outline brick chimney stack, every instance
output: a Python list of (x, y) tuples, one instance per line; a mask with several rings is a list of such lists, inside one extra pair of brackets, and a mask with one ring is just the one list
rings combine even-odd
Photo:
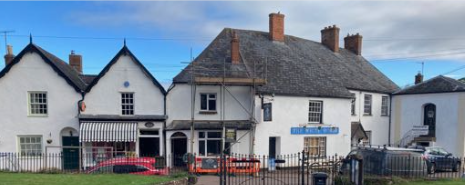
[(327, 47), (334, 52), (339, 52), (339, 33), (340, 29), (335, 25), (327, 27), (326, 27), (322, 30), (321, 31), (321, 43)]
[(72, 50), (70, 55), (69, 56), (69, 65), (74, 69), (80, 74), (82, 74), (83, 70), (82, 72), (82, 56), (80, 55), (75, 54), (74, 51), (75, 50)]
[(415, 77), (415, 85), (423, 82), (423, 76), (419, 71), (418, 73)]
[(238, 37), (236, 33), (233, 33), (233, 36), (231, 40), (231, 63), (234, 64), (239, 64), (240, 59), (239, 52), (239, 41)]
[(5, 66), (9, 65), (15, 56), (16, 55), (14, 55), (12, 50), (13, 50), (11, 45), (7, 45), (7, 53), (8, 54), (4, 55), (5, 62)]
[(344, 48), (356, 54), (357, 55), (361, 55), (362, 47), (362, 36), (358, 33), (354, 35), (350, 35), (348, 34), (344, 39)]
[(284, 19), (285, 15), (279, 12), (277, 13), (273, 13), (269, 14), (269, 29), (270, 39), (271, 41), (275, 41), (284, 42)]

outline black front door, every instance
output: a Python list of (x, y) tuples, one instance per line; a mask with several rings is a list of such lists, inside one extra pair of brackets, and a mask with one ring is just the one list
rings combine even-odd
[(160, 154), (160, 145), (159, 138), (139, 138), (139, 149), (140, 157), (152, 157), (159, 156)]
[(276, 158), (276, 137), (270, 137), (269, 140), (269, 157), (270, 159), (275, 158)]
[(172, 158), (173, 160), (174, 166), (184, 166), (185, 164), (183, 160), (183, 156), (187, 153), (187, 138), (173, 138), (171, 141)]
[(436, 108), (434, 104), (426, 104), (424, 108), (424, 125), (430, 126), (429, 127), (429, 134), (426, 136), (431, 137), (435, 137), (436, 116)]
[(79, 141), (78, 137), (64, 136), (62, 137), (63, 149), (63, 168), (66, 170), (79, 169), (79, 147)]

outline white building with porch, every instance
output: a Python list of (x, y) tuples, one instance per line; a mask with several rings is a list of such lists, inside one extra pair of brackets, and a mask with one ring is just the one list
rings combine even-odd
[[(5, 67), (0, 73), (0, 92), (2, 105), (0, 109), (1, 124), (0, 135), (0, 150), (3, 154), (16, 153), (18, 158), (17, 170), (23, 167), (22, 163), (34, 162), (42, 164), (41, 158), (37, 158), (47, 153), (62, 153), (64, 160), (52, 167), (67, 169), (79, 169), (78, 151), (75, 147), (79, 146), (78, 138), (79, 134), (78, 110), (78, 102), (83, 99), (83, 95), (86, 85), (79, 75), (79, 69), (67, 63), (33, 43), (31, 38), (30, 43), (15, 57), (10, 45), (8, 49), (8, 53), (5, 57)], [(72, 52), (70, 59), (76, 56)]]
[[(416, 85), (411, 86), (394, 93), (393, 99), (392, 132), (392, 143), (401, 147), (418, 146), (438, 146), (442, 147), (456, 156), (465, 156), (465, 84), (451, 78), (443, 76), (438, 76), (422, 82), (422, 77), (419, 73), (416, 78)], [(422, 127), (427, 126), (426, 133), (414, 131), (414, 127)]]

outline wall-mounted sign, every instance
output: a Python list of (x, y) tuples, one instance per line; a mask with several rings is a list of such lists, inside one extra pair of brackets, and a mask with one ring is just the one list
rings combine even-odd
[(125, 88), (128, 88), (130, 85), (129, 81), (125, 81), (123, 85), (124, 85)]
[(339, 129), (338, 127), (322, 126), (312, 127), (314, 126), (310, 127), (291, 127), (291, 134), (294, 135), (311, 135), (328, 134), (339, 134)]
[(145, 127), (150, 128), (154, 126), (154, 123), (152, 122), (146, 122), (145, 125)]
[(226, 129), (225, 132), (225, 136), (226, 142), (232, 142), (236, 141), (236, 129)]
[(263, 117), (264, 121), (272, 121), (272, 103), (264, 103), (263, 106)]
[(411, 134), (416, 135), (428, 135), (429, 133), (429, 126), (427, 125), (423, 125), (419, 126), (413, 126), (412, 132), (414, 132)]

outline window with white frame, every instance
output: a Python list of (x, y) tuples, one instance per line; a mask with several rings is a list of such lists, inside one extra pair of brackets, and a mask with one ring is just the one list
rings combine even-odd
[(312, 156), (317, 156), (322, 157), (326, 156), (326, 137), (305, 137), (304, 140), (304, 151), (309, 153)]
[(351, 93), (352, 98), (351, 101), (351, 115), (354, 115), (352, 116), (356, 115), (356, 97), (355, 93)]
[(35, 115), (44, 116), (48, 114), (47, 93), (45, 92), (29, 92), (29, 115)]
[(372, 115), (372, 95), (370, 94), (365, 94), (364, 97), (364, 115)]
[(387, 96), (382, 96), (381, 112), (381, 116), (388, 116), (389, 99), (389, 97)]
[(134, 115), (134, 93), (121, 93), (122, 109), (122, 115)]
[(200, 95), (200, 110), (203, 111), (216, 111), (216, 102), (217, 98), (216, 94), (212, 93), (203, 93), (201, 94)]
[(207, 131), (203, 132), (199, 132), (199, 155), (202, 156), (217, 156), (221, 154), (221, 140), (222, 136), (221, 132), (217, 131)]
[(40, 156), (42, 152), (42, 136), (18, 136), (19, 144), (19, 151), (22, 157), (23, 156)]
[(309, 114), (308, 119), (309, 123), (322, 123), (322, 119), (323, 107), (322, 108), (323, 102), (321, 101), (309, 101)]

